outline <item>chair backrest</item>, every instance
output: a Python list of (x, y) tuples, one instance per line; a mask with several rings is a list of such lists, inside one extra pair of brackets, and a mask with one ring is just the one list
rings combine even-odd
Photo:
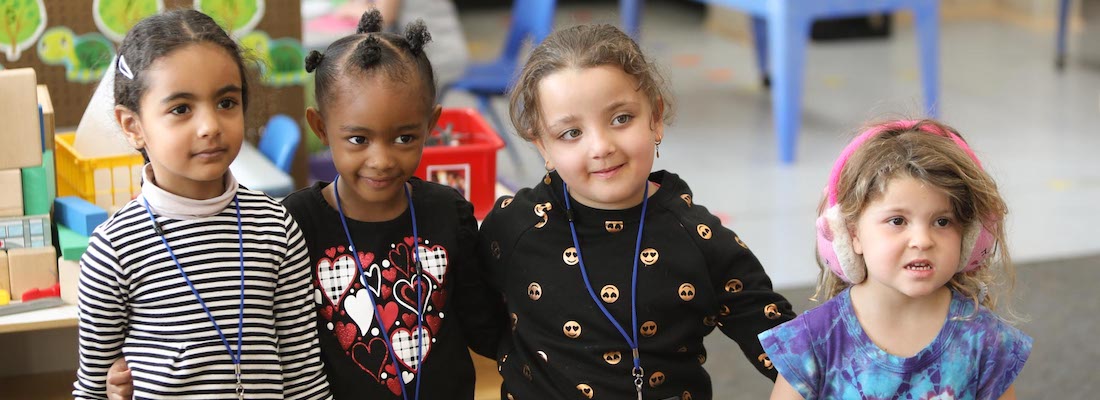
[(517, 61), (525, 39), (530, 35), (532, 44), (538, 44), (552, 31), (556, 4), (556, 0), (514, 0), (511, 12), (511, 23), (501, 56), (502, 59)]
[(294, 156), (301, 139), (300, 127), (294, 119), (284, 114), (277, 114), (272, 117), (266, 125), (258, 145), (259, 151), (263, 154), (282, 171), (289, 173), (291, 168)]

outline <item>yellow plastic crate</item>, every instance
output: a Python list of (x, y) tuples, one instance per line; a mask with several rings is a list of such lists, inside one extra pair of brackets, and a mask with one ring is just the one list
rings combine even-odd
[(120, 208), (137, 195), (140, 190), (141, 169), (144, 162), (141, 154), (131, 154), (107, 157), (89, 158), (81, 156), (74, 147), (75, 133), (65, 133), (55, 135), (55, 162), (57, 178), (57, 196), (78, 196), (107, 210), (115, 210)]

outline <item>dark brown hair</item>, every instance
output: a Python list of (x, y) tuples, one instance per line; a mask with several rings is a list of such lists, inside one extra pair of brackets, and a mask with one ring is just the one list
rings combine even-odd
[[(550, 35), (534, 49), (522, 70), (512, 90), (510, 100), (510, 117), (518, 135), (530, 142), (537, 138), (541, 127), (538, 91), (538, 85), (543, 78), (564, 68), (588, 68), (607, 65), (620, 67), (637, 81), (638, 89), (647, 95), (655, 112), (660, 110), (665, 124), (672, 120), (672, 102), (666, 82), (658, 71), (656, 65), (647, 59), (636, 42), (613, 25), (601, 24), (597, 25), (580, 25), (556, 31)], [(665, 109), (657, 110), (662, 102)]]
[(329, 89), (338, 79), (354, 74), (364, 74), (377, 71), (385, 74), (388, 79), (408, 84), (410, 78), (419, 79), (425, 92), (424, 97), (426, 104), (430, 107), (435, 101), (436, 93), (434, 71), (422, 47), (432, 39), (423, 20), (417, 20), (406, 26), (405, 35), (381, 32), (382, 20), (380, 12), (375, 8), (363, 14), (355, 34), (344, 37), (334, 42), (323, 52), (311, 51), (305, 61), (306, 71), (315, 73), (315, 95), (319, 111), (331, 98), (327, 96)]
[(116, 62), (114, 81), (115, 103), (140, 114), (140, 101), (148, 86), (143, 72), (158, 59), (184, 46), (192, 44), (211, 43), (224, 49), (237, 65), (239, 70), (242, 84), (242, 107), (247, 111), (248, 101), (248, 82), (245, 65), (240, 48), (212, 18), (198, 11), (190, 9), (179, 9), (151, 16), (137, 23), (126, 35), (118, 51), (119, 60), (125, 60), (125, 64), (132, 73), (132, 79), (123, 74)]

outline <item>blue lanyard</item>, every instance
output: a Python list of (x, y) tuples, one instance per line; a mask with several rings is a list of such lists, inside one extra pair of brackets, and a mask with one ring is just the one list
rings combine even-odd
[(645, 222), (645, 218), (648, 202), (648, 180), (645, 184), (642, 206), (642, 211), (637, 238), (632, 271), (631, 302), (631, 325), (633, 336), (627, 334), (625, 330), (621, 325), (610, 313), (597, 296), (589, 280), (578, 239), (567, 185), (563, 180), (562, 184), (566, 208), (566, 213), (574, 246), (577, 252), (581, 274), (585, 285), (590, 296), (605, 316), (620, 333), (631, 348), (634, 366), (632, 372), (639, 399), (641, 399), (641, 390), (644, 379), (644, 371), (640, 365), (640, 360), (637, 321), (637, 286), (638, 264), (640, 257), (640, 249)]
[[(412, 221), (412, 227), (414, 243), (414, 263), (417, 275), (417, 307), (418, 313), (416, 334), (417, 338), (417, 367), (414, 399), (419, 399), (420, 377), (419, 369), (423, 364), (423, 335), (421, 334), (423, 327), (422, 284), (424, 278), (419, 256), (419, 239), (416, 216), (411, 195), (406, 185), (402, 183), (407, 199)], [(337, 176), (332, 183), (338, 210), (341, 218), (341, 222), (348, 241), (352, 257), (356, 265), (358, 274), (362, 277), (365, 283), (367, 280), (348, 227), (339, 194), (338, 184), (339, 176)], [(378, 320), (383, 336), (382, 338), (389, 354), (396, 372), (394, 379), (398, 379), (403, 399), (408, 399), (401, 373), (402, 371), (398, 362), (389, 333), (380, 317)], [(378, 310), (377, 301), (369, 287), (363, 284), (373, 309)]]
[(234, 365), (236, 381), (236, 393), (239, 399), (243, 399), (244, 389), (241, 378), (241, 348), (243, 341), (243, 326), (244, 294), (245, 290), (244, 279), (243, 234), (239, 200), (235, 194), (234, 201), (237, 219), (240, 268), (240, 300), (238, 320), (237, 348), (235, 354), (215, 319), (197, 290), (190, 280), (166, 239), (165, 234), (155, 217), (147, 200), (143, 197), (143, 203), (154, 228), (185, 281), (214, 326)]

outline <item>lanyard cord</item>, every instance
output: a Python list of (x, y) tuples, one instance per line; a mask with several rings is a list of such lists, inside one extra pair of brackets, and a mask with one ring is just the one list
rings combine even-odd
[[(419, 399), (420, 377), (419, 368), (423, 363), (423, 337), (422, 333), (423, 325), (422, 286), (424, 281), (419, 254), (419, 240), (415, 210), (411, 195), (406, 185), (402, 184), (407, 199), (412, 221), (412, 227), (414, 242), (414, 261), (418, 284), (416, 285), (417, 289), (417, 367), (414, 399)], [(335, 197), (343, 228), (359, 275), (364, 278), (363, 283), (372, 306), (376, 310), (378, 309), (376, 300), (373, 293), (366, 284), (365, 271), (360, 261), (348, 227), (339, 194), (338, 184), (339, 176), (337, 176), (332, 184), (334, 189)], [(387, 329), (380, 317), (378, 320), (383, 336), (382, 338), (386, 346), (396, 372), (394, 379), (399, 379), (403, 399), (408, 399), (399, 364)]]
[(237, 348), (235, 354), (226, 338), (206, 304), (184, 270), (166, 239), (165, 234), (160, 225), (156, 220), (147, 199), (143, 198), (145, 208), (154, 228), (185, 281), (214, 326), (234, 365), (237, 382), (236, 394), (243, 399), (243, 389), (240, 369), (244, 327), (243, 323), (244, 295), (245, 290), (244, 279), (243, 236), (239, 199), (234, 194), (234, 202), (236, 211), (238, 234), (240, 269), (240, 300), (238, 320)]
[(637, 238), (632, 271), (631, 290), (631, 323), (633, 338), (629, 335), (621, 325), (610, 313), (595, 293), (589, 280), (577, 234), (567, 185), (563, 180), (562, 184), (566, 208), (566, 213), (574, 246), (577, 252), (581, 274), (589, 295), (606, 317), (620, 333), (631, 348), (634, 366), (631, 372), (635, 379), (635, 385), (640, 397), (641, 395), (641, 386), (643, 382), (644, 372), (640, 365), (640, 360), (637, 323), (637, 286), (638, 264), (640, 257), (640, 249), (645, 222), (645, 218), (648, 202), (648, 181), (646, 182), (643, 195), (642, 211)]

